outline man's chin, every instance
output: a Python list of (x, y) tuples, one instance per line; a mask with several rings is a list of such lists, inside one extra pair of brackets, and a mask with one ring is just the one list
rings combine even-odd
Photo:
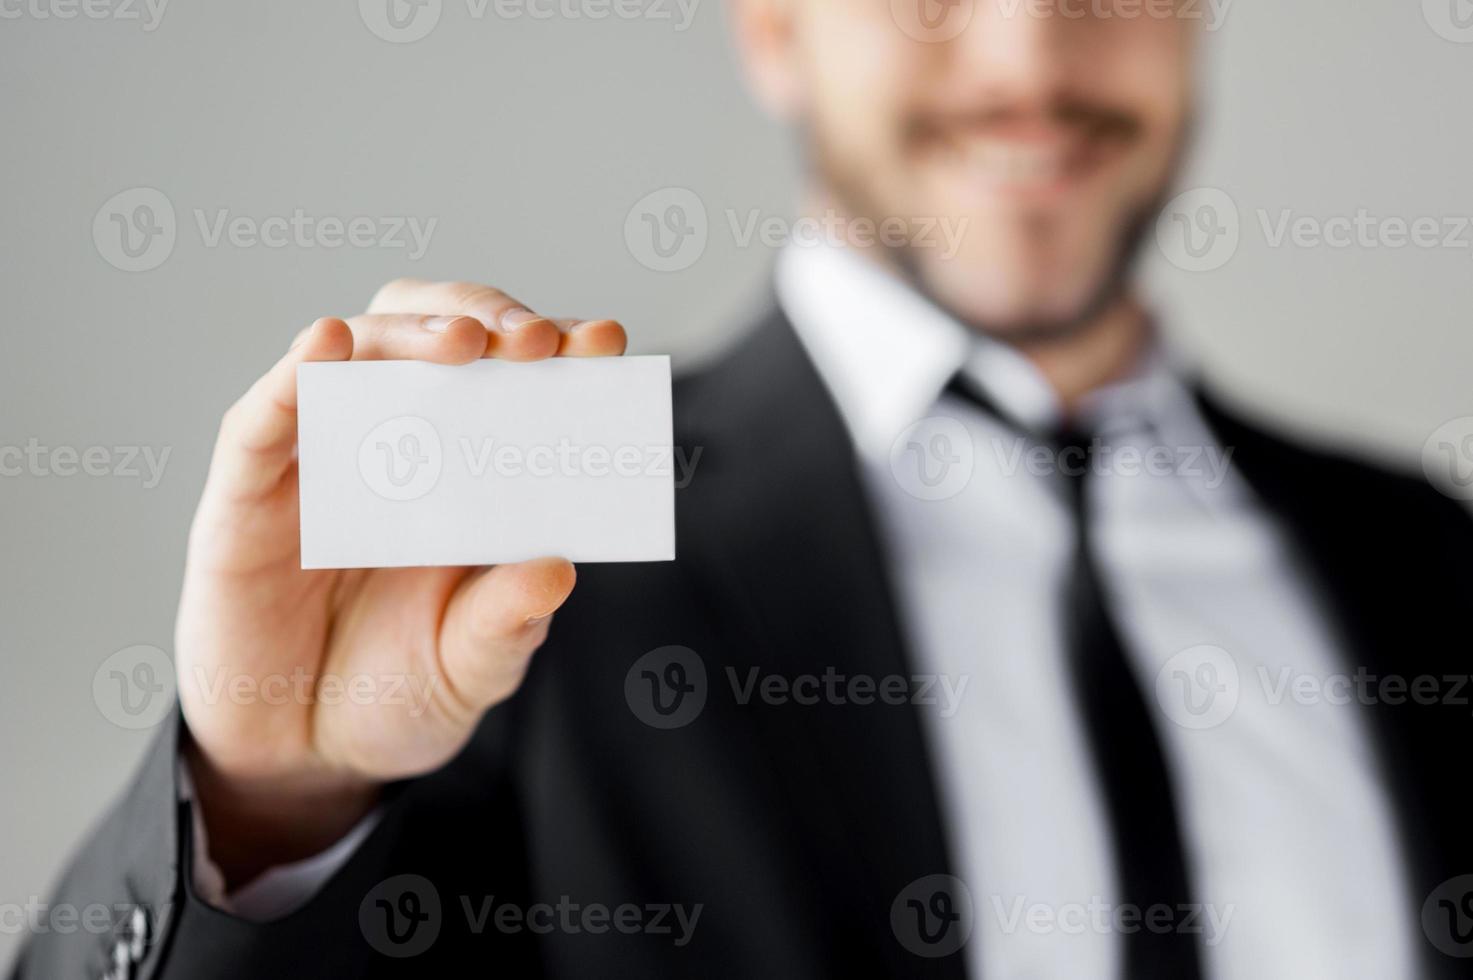
[(1088, 288), (1081, 288), (1076, 284), (1061, 284), (1056, 287), (1042, 286), (1029, 290), (1028, 295), (1004, 297), (985, 296), (922, 276), (912, 279), (913, 284), (936, 306), (977, 333), (1017, 346), (1027, 346), (1067, 340), (1086, 330), (1123, 295), (1124, 280), (1114, 277)]
[(958, 316), (958, 319), (975, 332), (993, 339), (1019, 347), (1032, 347), (1065, 341), (1079, 335), (1095, 322), (1094, 318), (1079, 314), (1067, 315), (1036, 314), (1009, 318), (983, 315)]

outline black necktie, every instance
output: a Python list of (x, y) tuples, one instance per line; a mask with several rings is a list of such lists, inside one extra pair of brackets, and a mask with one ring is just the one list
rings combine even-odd
[[(1107, 807), (1122, 905), (1134, 914), (1129, 918), (1111, 917), (1122, 933), (1124, 977), (1130, 980), (1195, 980), (1201, 976), (1200, 955), (1194, 935), (1177, 928), (1188, 920), (1182, 906), (1193, 901), (1174, 794), (1156, 728), (1108, 610), (1091, 542), (1087, 476), (1090, 469), (1091, 438), (1068, 430), (1048, 439), (1030, 432), (995, 407), (987, 396), (962, 375), (948, 389), (1031, 441), (1053, 450), (1074, 521), (1074, 554), (1066, 581), (1066, 639), (1072, 691), (1083, 721)], [(1165, 906), (1170, 914), (1157, 911), (1154, 927), (1151, 915), (1154, 906)]]

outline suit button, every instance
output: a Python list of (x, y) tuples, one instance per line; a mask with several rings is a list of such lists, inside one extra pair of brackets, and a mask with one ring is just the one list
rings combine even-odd
[(130, 958), (128, 942), (124, 939), (118, 939), (111, 948), (111, 964), (103, 975), (100, 980), (131, 980), (132, 974), (132, 962)]
[(140, 906), (134, 906), (129, 915), (125, 928), (125, 937), (128, 943), (127, 951), (130, 962), (136, 964), (142, 961), (147, 948), (149, 937), (149, 921), (148, 916), (144, 908)]
[(135, 967), (143, 958), (147, 948), (149, 923), (146, 911), (141, 907), (135, 906), (129, 912), (118, 928), (110, 953), (110, 965), (100, 980), (131, 980)]

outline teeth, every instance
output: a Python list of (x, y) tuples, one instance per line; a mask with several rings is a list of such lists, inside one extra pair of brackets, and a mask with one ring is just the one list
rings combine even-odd
[(1017, 184), (1030, 183), (1043, 183), (1059, 179), (1064, 175), (1066, 163), (1065, 154), (1062, 148), (993, 140), (975, 140), (965, 146), (963, 155), (968, 167), (981, 177), (998, 182)]

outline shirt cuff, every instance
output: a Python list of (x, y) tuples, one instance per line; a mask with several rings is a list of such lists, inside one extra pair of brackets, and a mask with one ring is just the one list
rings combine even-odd
[[(191, 806), (193, 836), (192, 885), (196, 896), (207, 904), (251, 922), (258, 923), (285, 916), (306, 904), (335, 873), (344, 866), (377, 824), (382, 814), (381, 807), (375, 807), (338, 841), (319, 853), (298, 861), (270, 868), (244, 886), (227, 895), (223, 875), (210, 857), (205, 827), (199, 806)], [(178, 763), (178, 782), (180, 802), (187, 802), (195, 799), (188, 765), (181, 758)]]

